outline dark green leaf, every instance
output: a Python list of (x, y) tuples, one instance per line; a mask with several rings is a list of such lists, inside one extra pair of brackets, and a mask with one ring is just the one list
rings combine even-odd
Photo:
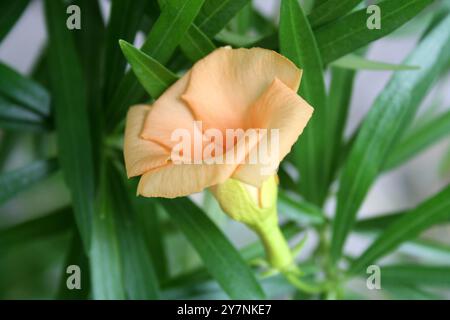
[(161, 93), (164, 92), (167, 87), (177, 80), (176, 76), (157, 61), (125, 41), (121, 40), (119, 42), (123, 52), (130, 64), (135, 74), (142, 85), (145, 89), (154, 99), (158, 98)]
[(282, 214), (299, 223), (303, 225), (320, 225), (325, 221), (324, 216), (322, 210), (314, 205), (304, 201), (296, 200), (289, 196), (285, 193), (280, 191), (278, 197), (278, 211)]
[(3, 173), (0, 177), (0, 204), (4, 203), (7, 200), (16, 195), (20, 192), (38, 182), (46, 178), (50, 175), (55, 172), (58, 167), (57, 162), (54, 158), (50, 160), (46, 160), (38, 161), (19, 169), (9, 172)]
[(326, 150), (324, 128), (326, 124), (326, 96), (323, 75), (323, 66), (313, 33), (303, 11), (296, 0), (283, 0), (281, 4), (279, 37), (281, 53), (294, 62), (299, 68), (303, 69), (303, 77), (299, 93), (314, 107), (314, 114), (304, 131), (298, 145), (296, 145), (295, 153), (300, 167), (301, 179), (300, 183), (302, 193), (308, 201), (320, 205), (323, 200), (325, 190), (321, 190), (325, 184), (325, 179), (329, 165)]
[(333, 227), (332, 256), (335, 261), (339, 258), (346, 238), (353, 225), (358, 209), (363, 201), (370, 187), (379, 173), (392, 147), (398, 140), (402, 133), (408, 126), (413, 118), (418, 106), (440, 72), (443, 66), (447, 64), (450, 58), (448, 54), (450, 47), (450, 16), (438, 25), (418, 46), (410, 56), (406, 59), (405, 64), (418, 65), (422, 68), (416, 71), (404, 71), (396, 72), (387, 86), (378, 97), (363, 123), (350, 152), (341, 176), (336, 215)]
[(367, 26), (367, 20), (369, 17), (365, 9), (360, 10), (345, 17), (334, 23), (328, 24), (315, 32), (317, 41), (322, 57), (323, 63), (327, 64), (356, 50), (365, 46), (370, 43), (387, 35), (407, 22), (414, 17), (434, 0), (386, 0), (378, 3), (381, 13), (381, 29), (370, 30)]
[(0, 4), (0, 11), (2, 16), (0, 20), (0, 43), (12, 28), (25, 10), (31, 0), (16, 0), (14, 1), (2, 1)]
[(89, 248), (91, 221), (94, 210), (93, 206), (95, 193), (92, 147), (87, 106), (84, 88), (82, 71), (79, 59), (76, 53), (74, 42), (71, 32), (66, 28), (66, 10), (62, 1), (46, 0), (45, 4), (47, 25), (50, 40), (49, 55), (49, 63), (51, 70), (51, 80), (55, 111), (55, 119), (58, 137), (59, 159), (65, 178), (71, 192), (75, 216), (86, 250)]
[(49, 126), (42, 117), (23, 108), (5, 99), (0, 96), (0, 128), (22, 131), (36, 131), (36, 132), (48, 130)]
[(410, 133), (403, 138), (394, 149), (392, 153), (389, 155), (388, 159), (383, 168), (385, 170), (389, 170), (394, 168), (399, 165), (404, 163), (430, 146), (438, 142), (442, 139), (450, 135), (450, 111), (445, 113), (438, 115), (433, 119)]
[(442, 287), (446, 288), (450, 287), (450, 265), (442, 266), (407, 265), (390, 265), (381, 267), (382, 280), (383, 282), (392, 284), (399, 283), (408, 284), (417, 286), (438, 287)]
[(197, 26), (204, 32), (207, 36), (212, 37), (224, 28), (229, 21), (246, 5), (248, 4), (250, 0), (207, 0), (203, 6), (196, 21)]
[(349, 12), (359, 4), (363, 0), (329, 0), (315, 7), (309, 16), (308, 16), (311, 26), (315, 28), (326, 23), (337, 19), (343, 16)]
[(388, 253), (394, 250), (402, 243), (415, 238), (423, 231), (434, 225), (450, 218), (450, 185), (443, 190), (417, 207), (417, 208), (403, 215), (387, 227), (385, 229), (361, 256), (352, 263), (349, 273), (354, 274), (364, 270), (370, 264), (376, 261)]
[(145, 0), (113, 0), (111, 3), (111, 11), (106, 33), (104, 61), (104, 93), (106, 102), (110, 101), (119, 83), (125, 72), (126, 62), (122, 55), (120, 48), (117, 44), (120, 38), (132, 43), (134, 39), (141, 22), (146, 6), (149, 1)]
[(43, 238), (45, 238), (60, 234), (69, 231), (74, 224), (72, 216), (72, 210), (68, 207), (64, 207), (41, 217), (28, 221), (0, 230), (0, 246), (2, 250), (7, 248), (10, 249), (16, 246), (26, 243), (31, 243)]
[(181, 39), (180, 44), (181, 49), (186, 56), (193, 62), (196, 62), (210, 53), (216, 48), (212, 41), (196, 26), (192, 24), (185, 36)]
[[(60, 300), (74, 300), (87, 299), (90, 291), (90, 279), (88, 259), (84, 250), (82, 241), (78, 233), (74, 229), (74, 234), (65, 260), (62, 269), (60, 282), (56, 298)], [(68, 289), (68, 281), (71, 274), (66, 271), (69, 266), (79, 266), (81, 275), (80, 281), (81, 289)]]
[(156, 299), (159, 297), (157, 281), (153, 265), (146, 246), (142, 227), (139, 223), (137, 215), (129, 197), (129, 193), (124, 183), (124, 175), (112, 166), (109, 173), (108, 190), (109, 199), (113, 204), (116, 228), (120, 245), (120, 254), (123, 267), (123, 279), (128, 298), (133, 300), (138, 299)]
[(327, 116), (329, 120), (328, 123), (330, 127), (328, 131), (331, 151), (331, 167), (329, 179), (329, 182), (333, 181), (341, 163), (340, 160), (343, 152), (344, 140), (344, 133), (347, 122), (348, 112), (350, 108), (354, 78), (356, 73), (353, 71), (333, 67), (331, 70), (331, 81), (328, 99), (329, 108)]
[(4, 64), (0, 63), (0, 94), (12, 101), (12, 102), (24, 107), (42, 116), (48, 116), (50, 112), (50, 98), (48, 92), (38, 84), (31, 80), (21, 75), (14, 70)]
[(93, 216), (91, 248), (89, 253), (92, 282), (92, 294), (94, 299), (107, 300), (125, 299), (126, 295), (124, 271), (121, 254), (121, 242), (119, 241), (117, 220), (115, 214), (117, 202), (116, 199), (121, 195), (111, 193), (111, 182), (108, 173), (106, 165), (110, 163), (105, 163), (102, 169), (102, 173), (100, 177), (100, 182), (99, 193), (96, 211)]
[(161, 202), (173, 221), (181, 230), (196, 250), (202, 259), (206, 267), (211, 274), (218, 282), (231, 299), (260, 299), (264, 298), (264, 294), (253, 273), (239, 254), (213, 222), (194, 204), (187, 198), (173, 199), (175, 200), (160, 199)]

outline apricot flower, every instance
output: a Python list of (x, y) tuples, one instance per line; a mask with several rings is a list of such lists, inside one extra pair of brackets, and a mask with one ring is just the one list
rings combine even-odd
[[(303, 130), (312, 114), (313, 110), (297, 93), (300, 83), (302, 73), (291, 61), (273, 51), (259, 48), (245, 49), (220, 48), (195, 64), (190, 70), (159, 97), (152, 106), (140, 105), (131, 108), (127, 117), (124, 150), (126, 167), (128, 176), (141, 176), (138, 188), (138, 194), (148, 197), (164, 197), (171, 198), (199, 192), (206, 188), (221, 184), (230, 178), (258, 187), (266, 180), (274, 174), (280, 162), (289, 152)], [(247, 161), (258, 148), (262, 140), (261, 134), (256, 140), (240, 135), (230, 145), (216, 136), (213, 139), (205, 133), (209, 130), (224, 134), (229, 129), (237, 130), (262, 129), (270, 130), (277, 129), (279, 134), (277, 141), (269, 137), (270, 172), (263, 174), (261, 164)], [(179, 149), (179, 141), (173, 140), (173, 133), (181, 128), (193, 136), (200, 137), (202, 148), (210, 141), (217, 147), (210, 155), (201, 154), (201, 162), (190, 162), (176, 163), (173, 156), (173, 150), (178, 147), (181, 157), (192, 159), (191, 151), (195, 151), (195, 146), (185, 146)], [(216, 161), (230, 155), (235, 160), (231, 162)]]

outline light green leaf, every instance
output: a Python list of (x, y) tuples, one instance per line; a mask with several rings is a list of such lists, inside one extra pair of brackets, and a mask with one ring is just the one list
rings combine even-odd
[(299, 170), (301, 174), (301, 179), (300, 183), (302, 195), (310, 202), (321, 205), (325, 195), (325, 179), (329, 165), (327, 151), (325, 133), (323, 129), (326, 125), (326, 96), (323, 75), (323, 66), (314, 36), (302, 9), (296, 0), (282, 0), (281, 4), (279, 37), (280, 41), (280, 52), (296, 64), (299, 68), (303, 69), (303, 77), (299, 93), (314, 107), (314, 114), (304, 131), (294, 152), (299, 164)]
[(123, 52), (132, 67), (133, 71), (144, 88), (154, 99), (158, 98), (161, 93), (165, 91), (165, 89), (177, 80), (176, 76), (157, 61), (140, 50), (123, 40), (120, 40), (119, 42)]
[(29, 187), (46, 178), (56, 171), (58, 167), (57, 161), (54, 159), (37, 161), (22, 168), (9, 172), (3, 173), (0, 177), (0, 205), (20, 192)]
[(328, 24), (316, 31), (315, 34), (322, 57), (323, 63), (327, 64), (356, 50), (363, 47), (372, 42), (383, 37), (403, 25), (414, 17), (434, 0), (386, 0), (378, 3), (381, 13), (381, 29), (370, 30), (367, 26), (367, 20), (369, 16), (366, 9), (359, 10), (333, 23)]
[(66, 11), (63, 2), (58, 0), (45, 0), (45, 9), (49, 39), (49, 62), (51, 73), (51, 81), (55, 112), (55, 120), (58, 138), (58, 153), (60, 164), (64, 174), (65, 180), (71, 192), (75, 216), (86, 251), (89, 247), (91, 222), (94, 208), (95, 187), (91, 139), (89, 121), (83, 76), (79, 58), (77, 55), (71, 31), (66, 28)]
[(370, 60), (355, 54), (349, 54), (331, 63), (332, 66), (337, 67), (348, 69), (357, 70), (395, 70), (393, 71), (400, 70), (416, 70), (420, 67), (400, 64), (392, 64), (378, 61)]
[(243, 259), (218, 228), (200, 209), (187, 198), (179, 198), (174, 200), (160, 199), (160, 201), (170, 216), (172, 220), (181, 230), (196, 250), (202, 259), (205, 266), (211, 274), (218, 282), (225, 292), (233, 299), (264, 299), (264, 294), (251, 269), (248, 267)]
[(450, 218), (450, 185), (443, 190), (414, 209), (403, 215), (385, 228), (384, 230), (362, 255), (353, 262), (348, 273), (353, 274), (361, 272), (370, 264), (376, 261), (388, 253), (394, 250), (402, 243), (415, 238), (423, 231), (434, 225)]
[(429, 121), (425, 124), (414, 130), (404, 137), (397, 145), (389, 156), (387, 161), (384, 165), (383, 169), (388, 170), (392, 169), (404, 163), (430, 146), (438, 142), (442, 139), (450, 135), (450, 111), (438, 115), (433, 119)]
[(185, 36), (181, 39), (180, 44), (181, 49), (186, 56), (193, 62), (195, 62), (201, 59), (216, 49), (214, 44), (198, 27), (192, 24)]
[(358, 134), (348, 157), (341, 176), (336, 215), (333, 225), (333, 234), (331, 252), (333, 260), (337, 261), (340, 257), (345, 240), (354, 223), (357, 212), (367, 193), (380, 171), (393, 145), (397, 142), (403, 131), (411, 123), (418, 106), (442, 69), (448, 62), (450, 58), (448, 54), (450, 47), (450, 17), (448, 17), (431, 32), (406, 59), (405, 64), (418, 65), (422, 68), (416, 71), (401, 71), (395, 73), (386, 87), (379, 96), (365, 119)]

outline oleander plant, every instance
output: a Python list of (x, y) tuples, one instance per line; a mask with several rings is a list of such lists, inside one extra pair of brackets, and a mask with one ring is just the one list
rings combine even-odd
[[(444, 104), (450, 91), (450, 1), (444, 0), (100, 0), (19, 0), (0, 3), (0, 299), (430, 299), (450, 299), (450, 109)], [(424, 178), (417, 193), (402, 182), (409, 202), (385, 213), (366, 201), (377, 181), (394, 174), (439, 144), (441, 150), (438, 161), (421, 166), (420, 176), (437, 176), (438, 186)], [(2, 58), (1, 49), (9, 44), (27, 11), (43, 17), (47, 33), (39, 55), (30, 54), (34, 66), (26, 74)], [(265, 139), (237, 138), (228, 143), (219, 135), (231, 129), (277, 130), (277, 136), (269, 136), (268, 162), (246, 163)], [(362, 75), (376, 86), (380, 72), (389, 78), (357, 122), (352, 116), (354, 96), (365, 97), (370, 88), (358, 85)], [(215, 152), (197, 159), (195, 141), (177, 149), (180, 159), (175, 158), (173, 134), (178, 128), (199, 136), (201, 149), (210, 137)], [(385, 61), (369, 53), (377, 40), (405, 43), (402, 62)], [(238, 154), (233, 163), (217, 163), (219, 157)], [(389, 202), (399, 194), (395, 192), (389, 198), (384, 192), (376, 201)]]

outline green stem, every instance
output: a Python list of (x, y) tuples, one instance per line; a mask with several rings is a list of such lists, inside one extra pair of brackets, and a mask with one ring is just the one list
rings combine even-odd
[(260, 222), (248, 226), (256, 232), (263, 243), (268, 261), (272, 267), (281, 271), (287, 270), (295, 267), (292, 253), (286, 240), (278, 224), (277, 214), (268, 216), (268, 218)]

